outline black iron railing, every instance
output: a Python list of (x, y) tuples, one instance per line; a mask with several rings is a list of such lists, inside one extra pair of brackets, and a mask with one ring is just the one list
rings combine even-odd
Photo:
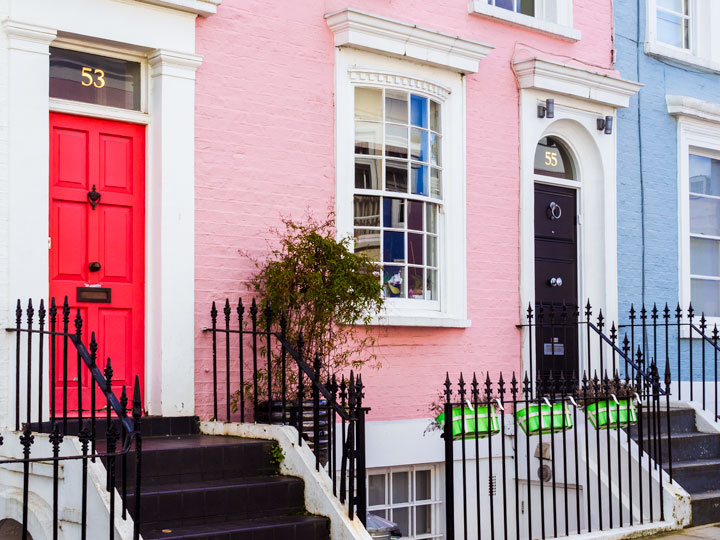
[(501, 374), (495, 382), (488, 376), (479, 381), (474, 373), (469, 384), (461, 376), (455, 384), (447, 377), (445, 382), (444, 416), (441, 420), (445, 447), (446, 529), (448, 540), (463, 538), (545, 538), (608, 530), (665, 519), (663, 481), (670, 478), (663, 470), (663, 458), (670, 448), (669, 379), (662, 386), (655, 364), (648, 365), (642, 398), (636, 380), (607, 374), (566, 378), (562, 372), (542, 380), (543, 389), (536, 389), (528, 373), (519, 381), (513, 373), (509, 383)]
[(351, 520), (356, 513), (364, 525), (366, 519), (367, 503), (365, 437), (365, 418), (370, 409), (363, 406), (364, 388), (361, 377), (351, 371), (348, 375), (322, 374), (320, 355), (306, 352), (302, 334), (292, 344), (289, 339), (286, 318), (282, 312), (278, 317), (270, 305), (265, 305), (261, 315), (255, 299), (251, 302), (248, 318), (241, 298), (234, 310), (226, 298), (221, 315), (213, 301), (210, 313), (211, 327), (203, 330), (212, 334), (213, 395), (213, 418), (217, 420), (292, 425), (298, 430), (298, 444), (307, 443), (314, 453), (316, 469), (326, 468), (332, 482), (333, 492), (347, 508)]
[[(52, 538), (57, 538), (59, 527), (59, 465), (64, 462), (81, 462), (81, 540), (88, 538), (88, 461), (102, 460), (107, 470), (106, 488), (110, 495), (110, 511), (108, 519), (108, 538), (114, 539), (118, 511), (115, 506), (115, 492), (119, 491), (122, 503), (120, 518), (126, 520), (130, 510), (133, 515), (133, 539), (139, 539), (140, 512), (142, 436), (140, 430), (142, 407), (139, 379), (135, 379), (131, 407), (128, 411), (128, 396), (124, 385), (120, 399), (112, 391), (113, 371), (109, 357), (102, 372), (97, 363), (98, 342), (93, 331), (87, 348), (82, 339), (83, 320), (78, 308), (71, 326), (71, 309), (66, 297), (60, 309), (51, 298), (49, 310), (42, 299), (36, 312), (30, 299), (25, 310), (18, 299), (16, 311), (16, 326), (6, 330), (16, 334), (15, 379), (15, 432), (21, 432), (19, 439), (23, 456), (15, 459), (0, 459), (0, 464), (23, 464), (23, 494), (22, 539), (28, 538), (28, 508), (31, 485), (30, 464), (49, 461), (53, 464)], [(62, 441), (71, 436), (77, 436), (82, 454), (68, 455), (61, 453)], [(49, 448), (38, 450), (35, 433), (49, 433)], [(128, 485), (128, 456), (134, 454), (134, 477), (132, 486)], [(89, 380), (90, 403), (83, 404), (83, 380)], [(69, 382), (68, 372), (72, 362), (76, 363), (76, 381)], [(48, 397), (43, 389), (49, 370), (49, 408), (45, 404)], [(134, 504), (132, 509), (127, 507), (129, 486), (132, 490)], [(62, 387), (57, 387), (57, 369), (62, 370)], [(77, 402), (70, 403), (70, 390), (77, 390)], [(97, 523), (99, 516), (93, 516), (93, 521)], [(38, 452), (44, 457), (34, 457)], [(48, 416), (43, 415), (49, 409)]]
[[(579, 373), (584, 371), (591, 377), (595, 374), (609, 374), (610, 378), (615, 376), (626, 377), (634, 383), (639, 394), (646, 397), (652, 390), (653, 381), (649, 368), (649, 361), (658, 362), (656, 353), (648, 356), (649, 351), (638, 342), (632, 329), (620, 336), (618, 328), (624, 328), (613, 322), (609, 324), (601, 309), (595, 317), (592, 306), (588, 300), (582, 315), (577, 308), (570, 309), (565, 305), (529, 305), (525, 312), (525, 322), (516, 326), (527, 331), (526, 363), (532, 389), (542, 395), (545, 391), (545, 381), (552, 379), (553, 373), (563, 372), (567, 383), (572, 379), (579, 380)], [(668, 365), (666, 361), (660, 368), (663, 374)], [(661, 388), (660, 393), (664, 394), (665, 390)]]
[(685, 311), (679, 304), (672, 311), (666, 303), (661, 309), (655, 303), (649, 310), (643, 304), (637, 311), (633, 304), (621, 320), (620, 328), (630, 336), (630, 341), (638, 347), (646, 358), (650, 356), (657, 359), (658, 364), (669, 366), (673, 383), (673, 395), (676, 400), (694, 402), (713, 415), (716, 420), (720, 420), (720, 399), (718, 383), (718, 356), (720, 352), (720, 335), (717, 324), (710, 325), (704, 313), (697, 314), (691, 303)]

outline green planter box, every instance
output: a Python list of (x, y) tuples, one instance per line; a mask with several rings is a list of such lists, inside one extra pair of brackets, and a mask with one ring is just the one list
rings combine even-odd
[(525, 433), (531, 435), (558, 433), (573, 428), (573, 421), (569, 406), (564, 402), (560, 402), (552, 405), (545, 404), (539, 405), (531, 405), (516, 412), (517, 421)]
[[(478, 406), (475, 410), (469, 407), (461, 408), (457, 407), (452, 410), (452, 430), (453, 440), (483, 438), (500, 432), (500, 424), (494, 408), (485, 406)], [(443, 411), (436, 419), (441, 428), (444, 429), (445, 423), (445, 414)], [(464, 420), (465, 426), (463, 431), (463, 409), (464, 411)]]
[(623, 399), (617, 403), (613, 400), (605, 400), (597, 402), (586, 407), (586, 413), (590, 422), (595, 429), (613, 429), (624, 428), (632, 425), (637, 422), (637, 414), (635, 404), (630, 400)]

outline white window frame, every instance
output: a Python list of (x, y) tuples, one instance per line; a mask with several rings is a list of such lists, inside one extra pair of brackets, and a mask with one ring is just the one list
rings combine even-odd
[[(469, 0), (468, 5), (469, 13), (502, 21), (517, 26), (527, 27), (542, 33), (568, 41), (577, 41), (581, 39), (581, 31), (573, 27), (573, 0), (535, 0), (535, 17), (506, 9), (489, 3), (489, 0)], [(555, 10), (552, 10), (552, 2), (555, 2)]]
[[(720, 123), (714, 124), (687, 117), (683, 117), (678, 120), (678, 224), (679, 289), (680, 303), (683, 308), (687, 307), (691, 301), (690, 244), (689, 171), (689, 158), (690, 154), (700, 155), (720, 159)], [(706, 317), (709, 326), (720, 325), (720, 316)], [(688, 337), (686, 332), (683, 337)]]
[(441, 102), (443, 128), (442, 157), (443, 171), (442, 200), (438, 201), (428, 198), (428, 201), (441, 203), (438, 215), (438, 278), (439, 302), (387, 298), (385, 310), (375, 319), (374, 324), (398, 326), (433, 326), (468, 327), (466, 292), (465, 168), (465, 94), (464, 79), (456, 72), (418, 64), (369, 52), (340, 47), (336, 54), (336, 152), (337, 156), (336, 205), (337, 233), (339, 238), (353, 237), (354, 153), (354, 91), (356, 86), (403, 89)]
[(720, 36), (714, 30), (712, 22), (720, 19), (720, 3), (713, 0), (689, 0), (689, 31), (690, 37), (688, 49), (671, 45), (658, 40), (657, 25), (657, 15), (658, 5), (657, 0), (647, 0), (646, 7), (646, 25), (645, 48), (646, 54), (663, 59), (667, 59), (713, 73), (720, 73)]
[[(414, 528), (414, 507), (419, 506), (431, 505), (432, 512), (433, 533), (406, 537), (419, 540), (423, 539), (444, 539), (442, 516), (443, 501), (440, 497), (442, 490), (440, 475), (437, 466), (433, 464), (417, 465), (399, 466), (371, 469), (367, 470), (367, 481), (369, 486), (369, 476), (374, 475), (386, 475), (386, 496), (387, 504), (370, 506), (368, 497), (368, 512), (390, 510), (394, 508), (410, 508), (409, 519), (412, 531)], [(411, 473), (410, 480), (410, 500), (406, 503), (392, 503), (392, 474), (406, 472)], [(431, 499), (419, 501), (415, 501), (415, 472), (430, 471)], [(387, 519), (391, 519), (389, 515)]]

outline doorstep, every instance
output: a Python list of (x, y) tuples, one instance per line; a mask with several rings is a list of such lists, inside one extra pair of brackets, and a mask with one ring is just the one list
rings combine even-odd
[(697, 540), (701, 539), (706, 540), (720, 540), (720, 523), (713, 525), (708, 525), (667, 533), (657, 535), (647, 538), (654, 538), (666, 540)]

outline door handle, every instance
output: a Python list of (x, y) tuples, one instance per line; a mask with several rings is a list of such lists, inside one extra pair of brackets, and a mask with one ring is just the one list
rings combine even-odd
[(550, 286), (555, 287), (560, 287), (563, 285), (563, 281), (561, 277), (552, 277), (554, 278), (550, 278), (549, 282)]
[(547, 214), (550, 220), (555, 220), (560, 219), (562, 215), (562, 210), (559, 204), (553, 201), (549, 205), (547, 209)]
[(92, 262), (90, 263), (89, 264), (89, 271), (92, 272), (96, 272), (100, 270), (101, 268), (101, 264), (98, 262)]

